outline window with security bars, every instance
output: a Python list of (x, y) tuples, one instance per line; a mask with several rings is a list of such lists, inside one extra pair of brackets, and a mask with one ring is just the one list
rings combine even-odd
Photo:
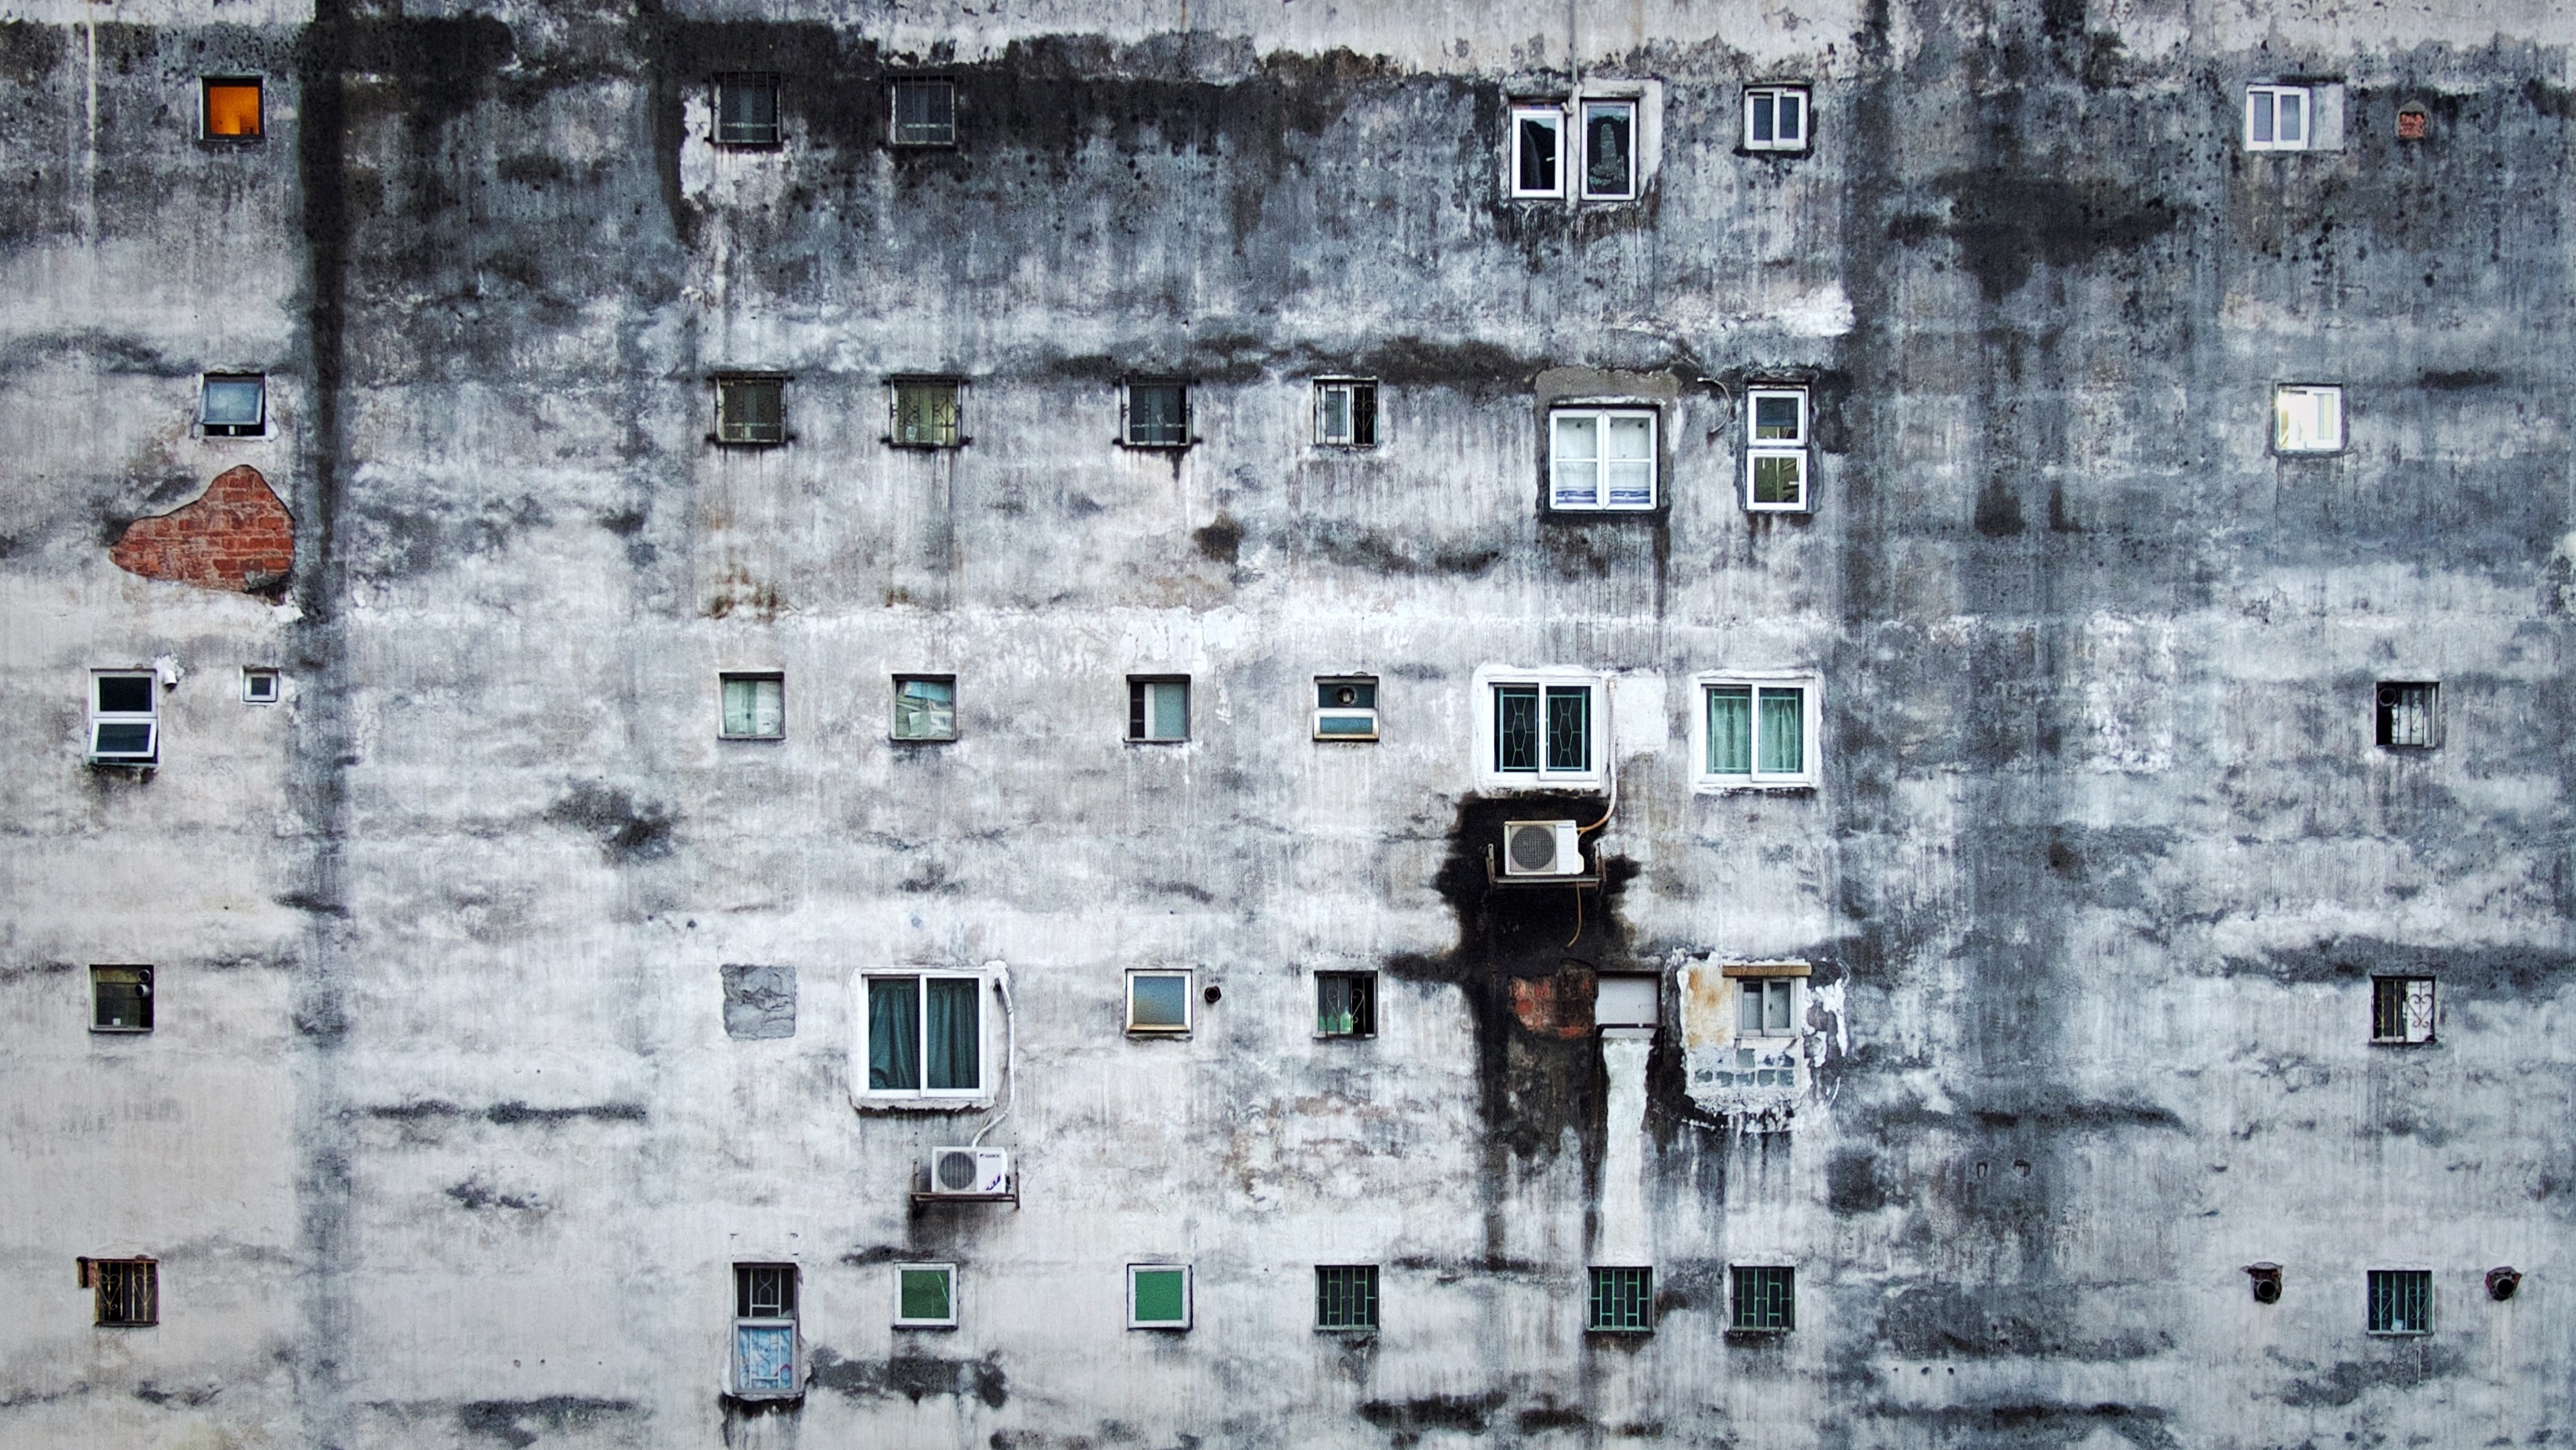
[(780, 139), (777, 79), (771, 75), (744, 74), (719, 77), (716, 84), (716, 130), (714, 139), (719, 145), (763, 147), (776, 145)]
[(798, 1269), (791, 1263), (741, 1263), (734, 1265), (735, 1309), (729, 1392), (739, 1398), (784, 1398), (799, 1393), (797, 1305)]
[(722, 712), (721, 737), (728, 739), (754, 739), (773, 740), (783, 738), (783, 676), (775, 674), (727, 674), (720, 678)]
[(1754, 511), (1803, 512), (1810, 508), (1809, 465), (1809, 394), (1803, 389), (1779, 388), (1747, 390), (1747, 508)]
[(946, 448), (961, 444), (961, 386), (955, 379), (899, 379), (889, 384), (891, 415), (890, 441), (899, 447)]
[(2433, 1040), (2435, 1021), (2435, 982), (2429, 977), (2381, 977), (2373, 979), (2372, 1038), (2373, 1043), (2396, 1044), (2426, 1043)]
[(117, 1327), (140, 1327), (158, 1324), (157, 1262), (149, 1259), (81, 1259), (81, 1287), (93, 1289), (96, 1325)]
[(962, 1096), (981, 1092), (981, 978), (970, 974), (940, 975), (873, 975), (866, 979), (868, 1023), (868, 1092), (873, 1095)]
[(1375, 1030), (1376, 974), (1367, 972), (1319, 972), (1317, 976), (1317, 1035), (1328, 1037), (1371, 1037)]
[(1656, 414), (1650, 410), (1559, 409), (1550, 414), (1549, 507), (1557, 512), (1646, 511), (1657, 507)]
[(2376, 690), (2376, 739), (2380, 747), (2394, 749), (2430, 749), (2439, 743), (2438, 684), (2430, 682), (2380, 682)]
[(1140, 381), (1127, 384), (1124, 390), (1121, 440), (1130, 447), (1186, 447), (1190, 441), (1187, 385), (1177, 381)]
[(1316, 441), (1319, 445), (1369, 449), (1377, 445), (1377, 384), (1371, 379), (1325, 379), (1316, 383)]
[(1809, 732), (1809, 685), (1721, 681), (1704, 686), (1704, 755), (1702, 767), (1703, 785), (1802, 784), (1813, 780)]
[(1767, 1266), (1736, 1266), (1731, 1269), (1733, 1311), (1729, 1328), (1739, 1332), (1786, 1332), (1794, 1328), (1794, 1272), (1792, 1268)]
[(148, 966), (92, 966), (91, 973), (93, 996), (92, 1031), (106, 1033), (146, 1033), (153, 1029), (152, 967)]
[(1494, 771), (1545, 778), (1552, 775), (1589, 774), (1594, 770), (1591, 711), (1594, 688), (1589, 685), (1549, 685), (1533, 683), (1494, 685)]
[(783, 442), (783, 378), (742, 376), (717, 379), (718, 443), (742, 446), (768, 446)]
[(1653, 1326), (1652, 1269), (1644, 1267), (1594, 1267), (1590, 1268), (1586, 1327), (1590, 1330), (1614, 1332), (1650, 1332)]
[(955, 87), (952, 80), (940, 78), (916, 78), (894, 81), (891, 86), (892, 140), (897, 146), (950, 146), (957, 141)]
[(2368, 1316), (2367, 1327), (2370, 1334), (2397, 1335), (2421, 1335), (2430, 1333), (2431, 1273), (2425, 1270), (2372, 1270), (2367, 1272)]
[(1379, 1327), (1378, 1274), (1377, 1266), (1317, 1266), (1316, 1328), (1320, 1330), (1375, 1330)]

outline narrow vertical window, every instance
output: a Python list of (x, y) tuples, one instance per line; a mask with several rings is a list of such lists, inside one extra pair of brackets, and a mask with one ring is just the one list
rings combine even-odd
[(1131, 677), (1129, 683), (1129, 714), (1128, 739), (1135, 742), (1174, 743), (1186, 741), (1190, 734), (1190, 684), (1187, 677)]
[(1636, 195), (1636, 170), (1634, 148), (1636, 105), (1629, 101), (1587, 101), (1582, 104), (1583, 174), (1583, 197), (1588, 200), (1625, 200)]
[(775, 377), (733, 376), (717, 379), (718, 443), (741, 446), (767, 446), (783, 442), (783, 379)]
[(721, 735), (726, 739), (783, 739), (783, 676), (772, 674), (729, 674), (721, 677), (722, 719)]
[(1320, 1330), (1371, 1331), (1378, 1329), (1378, 1267), (1371, 1265), (1319, 1266), (1316, 1271), (1317, 1281), (1316, 1329)]
[(2431, 1273), (2424, 1270), (2369, 1270), (2366, 1281), (2368, 1304), (2367, 1333), (2388, 1335), (2421, 1335), (2430, 1333)]
[(948, 676), (904, 675), (894, 677), (893, 739), (907, 741), (944, 741), (956, 738), (954, 677)]
[(2435, 981), (2426, 977), (2381, 977), (2372, 979), (2373, 992), (2371, 1041), (2383, 1044), (2419, 1044), (2433, 1041), (2435, 1029)]
[(1317, 1035), (1327, 1037), (1371, 1037), (1375, 1031), (1374, 1011), (1377, 986), (1375, 973), (1357, 972), (1325, 972), (1317, 974)]
[(797, 1315), (798, 1270), (794, 1264), (735, 1264), (735, 1307), (730, 1392), (738, 1398), (789, 1398), (801, 1393)]
[(956, 144), (955, 84), (944, 77), (897, 80), (892, 85), (892, 139), (897, 146), (946, 146)]
[(1500, 772), (1537, 772), (1539, 768), (1539, 687), (1532, 685), (1503, 685), (1494, 688), (1496, 731), (1495, 769)]
[(1804, 389), (1749, 389), (1747, 395), (1748, 435), (1748, 508), (1757, 511), (1800, 512), (1809, 509), (1808, 468), (1808, 395)]
[(1735, 1266), (1731, 1268), (1733, 1311), (1729, 1326), (1732, 1331), (1751, 1333), (1784, 1333), (1794, 1329), (1794, 1270), (1787, 1267), (1763, 1266)]
[(1653, 1325), (1652, 1269), (1644, 1267), (1594, 1267), (1589, 1270), (1586, 1329), (1598, 1332), (1651, 1332)]
[(2438, 684), (2431, 682), (2381, 682), (2376, 688), (2376, 739), (2380, 747), (2401, 750), (2425, 750), (2439, 744)]
[(153, 968), (149, 966), (95, 966), (90, 969), (93, 1001), (92, 1031), (104, 1033), (149, 1033), (153, 1028)]
[(252, 374), (207, 374), (202, 378), (199, 422), (202, 435), (209, 437), (261, 437), (266, 433), (265, 376)]
[(1561, 169), (1565, 115), (1562, 108), (1553, 104), (1517, 106), (1512, 110), (1512, 193), (1515, 198), (1554, 198), (1563, 196)]
[(1590, 771), (1592, 758), (1589, 713), (1592, 692), (1589, 686), (1548, 686), (1545, 691), (1546, 719), (1546, 771), (1580, 773)]
[(720, 77), (716, 83), (717, 123), (714, 140), (722, 146), (773, 147), (780, 141), (778, 82), (773, 75), (743, 74)]
[(203, 80), (202, 135), (208, 139), (242, 142), (261, 140), (264, 135), (263, 82), (257, 77), (208, 77)]

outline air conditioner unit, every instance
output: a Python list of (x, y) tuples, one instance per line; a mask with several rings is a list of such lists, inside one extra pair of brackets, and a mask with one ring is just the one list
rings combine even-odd
[(1512, 877), (1581, 876), (1585, 870), (1576, 822), (1569, 820), (1550, 821), (1511, 821), (1504, 826), (1504, 875)]
[(930, 1193), (935, 1196), (985, 1197), (1006, 1194), (1010, 1188), (1010, 1157), (1008, 1151), (968, 1147), (942, 1147), (933, 1150), (930, 1166)]

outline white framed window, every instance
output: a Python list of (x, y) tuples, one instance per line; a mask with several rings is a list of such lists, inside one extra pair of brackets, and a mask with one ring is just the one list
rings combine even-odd
[(281, 696), (281, 675), (277, 669), (268, 667), (245, 667), (242, 673), (243, 699), (245, 703), (264, 704), (277, 703)]
[(1565, 111), (1561, 104), (1551, 103), (1514, 104), (1511, 113), (1511, 196), (1516, 199), (1561, 198), (1564, 194), (1563, 174)]
[(893, 677), (893, 707), (892, 738), (899, 741), (947, 742), (956, 738), (955, 681), (952, 675), (897, 675)]
[(1810, 437), (1809, 393), (1804, 388), (1753, 388), (1746, 391), (1747, 445), (1747, 509), (1754, 511), (1806, 512), (1811, 506), (1809, 441)]
[(1798, 977), (1784, 974), (1736, 977), (1738, 1002), (1737, 1038), (1789, 1037), (1798, 1035), (1799, 1016), (1797, 1011)]
[(1188, 1330), (1192, 1323), (1192, 1271), (1189, 1265), (1164, 1263), (1132, 1263), (1127, 1266), (1128, 1329)]
[(864, 1007), (857, 1028), (854, 1074), (865, 1086), (858, 1095), (863, 1103), (886, 1105), (967, 1105), (989, 1096), (989, 1046), (984, 1002), (988, 981), (985, 973), (925, 969), (862, 972), (859, 980)]
[(1821, 678), (1809, 673), (1710, 673), (1694, 677), (1698, 701), (1691, 720), (1696, 789), (1719, 790), (1752, 787), (1807, 787), (1818, 780)]
[(1312, 733), (1315, 740), (1374, 742), (1380, 738), (1377, 705), (1378, 680), (1372, 676), (1323, 676), (1315, 679), (1317, 700)]
[(267, 430), (264, 375), (208, 373), (202, 376), (199, 421), (202, 437), (262, 437)]
[(2313, 98), (2309, 86), (2251, 85), (2246, 91), (2245, 144), (2249, 151), (2297, 151), (2311, 149)]
[(1794, 152), (1807, 150), (1810, 114), (1808, 89), (1801, 86), (1766, 86), (1749, 88), (1744, 92), (1745, 108), (1744, 146), (1747, 150)]
[(1575, 408), (1554, 408), (1549, 414), (1549, 508), (1558, 511), (1646, 511), (1657, 507), (1657, 414), (1652, 408)]
[(1634, 100), (1586, 100), (1581, 101), (1582, 196), (1584, 200), (1631, 200), (1638, 194), (1638, 171), (1636, 147), (1638, 105)]
[(958, 1321), (956, 1295), (956, 1265), (952, 1263), (896, 1263), (895, 1268), (896, 1298), (894, 1327), (915, 1329), (956, 1328)]
[(88, 759), (101, 764), (151, 764), (157, 762), (158, 732), (157, 708), (159, 693), (157, 678), (151, 671), (103, 670), (92, 673), (88, 750)]
[(1194, 972), (1188, 969), (1130, 969), (1125, 976), (1125, 1031), (1132, 1035), (1156, 1036), (1189, 1034), (1194, 1028)]
[(1138, 743), (1182, 743), (1190, 738), (1190, 679), (1186, 676), (1130, 676), (1127, 740)]
[(891, 123), (890, 136), (894, 145), (906, 147), (943, 147), (957, 144), (955, 83), (951, 79), (935, 77), (897, 79), (890, 84)]
[(1477, 672), (1479, 778), (1483, 784), (1498, 787), (1599, 783), (1607, 753), (1602, 736), (1602, 676), (1564, 668), (1534, 671), (1494, 670)]
[(1316, 441), (1319, 446), (1373, 449), (1379, 441), (1378, 385), (1374, 379), (1319, 379), (1316, 383)]
[(726, 1393), (736, 1399), (767, 1400), (801, 1398), (805, 1376), (797, 1315), (798, 1267), (791, 1263), (738, 1263), (734, 1265), (735, 1309)]
[(774, 740), (783, 739), (783, 676), (775, 673), (728, 673), (720, 676), (721, 706), (721, 737), (727, 739)]
[(2280, 385), (2275, 388), (2274, 449), (2280, 454), (2328, 454), (2340, 452), (2344, 446), (2343, 388), (2333, 385)]

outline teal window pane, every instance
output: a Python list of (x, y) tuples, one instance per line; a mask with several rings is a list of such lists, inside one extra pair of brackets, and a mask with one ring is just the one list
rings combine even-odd
[(895, 736), (900, 739), (945, 739), (954, 735), (954, 686), (952, 681), (927, 679), (905, 679), (898, 682), (895, 703)]
[(1151, 738), (1165, 740), (1179, 740), (1188, 738), (1188, 685), (1181, 683), (1161, 683), (1149, 686), (1149, 699), (1152, 707)]
[(1495, 689), (1496, 728), (1496, 770), (1503, 772), (1536, 772), (1539, 766), (1539, 689), (1534, 686), (1500, 686)]
[(1760, 769), (1765, 774), (1798, 774), (1804, 771), (1803, 713), (1804, 709), (1803, 689), (1765, 689), (1759, 692), (1760, 726)]
[(232, 427), (250, 427), (262, 424), (264, 412), (264, 379), (255, 377), (231, 378), (210, 378), (204, 380), (202, 400), (202, 422), (209, 425)]
[(1584, 687), (1561, 688), (1550, 686), (1546, 691), (1547, 766), (1550, 771), (1584, 771), (1592, 768), (1588, 722), (1591, 690)]
[(918, 1090), (921, 1085), (919, 1066), (919, 978), (871, 979), (868, 984), (869, 1035), (869, 1086), (871, 1090)]
[(905, 1320), (945, 1322), (954, 1318), (951, 1304), (951, 1270), (940, 1269), (904, 1269), (899, 1272), (899, 1317)]
[(1130, 977), (1130, 1025), (1131, 1029), (1178, 1030), (1188, 1027), (1188, 977), (1177, 974), (1139, 974)]
[(1188, 1316), (1187, 1271), (1180, 1268), (1131, 1269), (1132, 1321), (1139, 1324), (1176, 1325), (1185, 1323)]
[(927, 1007), (926, 1059), (927, 1085), (931, 1090), (970, 1091), (979, 1088), (978, 982), (970, 979), (930, 979), (924, 982)]
[(1794, 1328), (1794, 1271), (1786, 1267), (1738, 1267), (1732, 1268), (1734, 1311), (1731, 1327), (1737, 1331), (1784, 1332)]
[(1712, 687), (1707, 694), (1707, 771), (1712, 774), (1750, 774), (1753, 769), (1751, 688), (1743, 686)]

